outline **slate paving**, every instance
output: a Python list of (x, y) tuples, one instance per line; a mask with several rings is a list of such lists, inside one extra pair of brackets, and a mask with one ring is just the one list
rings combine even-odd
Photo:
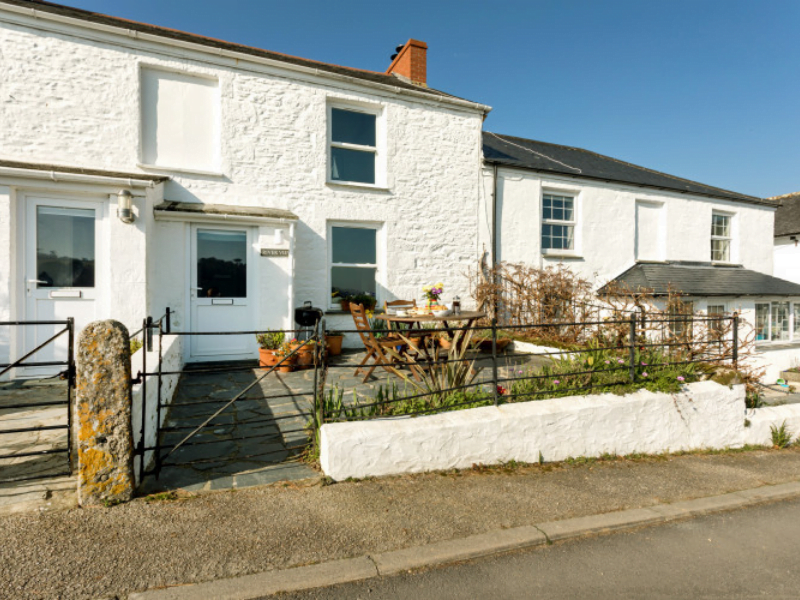
[[(251, 384), (255, 384), (248, 392), (227, 407), (167, 457), (167, 450), (162, 451), (163, 463), (158, 478), (152, 475), (146, 477), (139, 491), (143, 494), (179, 489), (193, 491), (240, 488), (277, 482), (321, 477), (321, 473), (302, 460), (309, 443), (309, 425), (312, 419), (314, 384), (314, 369), (308, 369), (285, 373), (272, 372), (256, 383), (265, 372), (252, 362), (190, 367), (182, 374), (160, 438), (162, 448), (173, 448)], [(353, 372), (364, 356), (360, 351), (347, 351), (337, 357), (332, 357), (326, 376), (326, 390), (338, 388), (344, 392), (345, 402), (352, 402), (355, 395), (361, 403), (373, 400), (380, 386), (411, 390), (403, 380), (379, 368), (367, 382)], [(515, 370), (543, 364), (547, 359), (509, 354), (498, 358), (498, 377), (508, 377)], [(475, 352), (476, 365), (483, 368), (478, 380), (488, 382), (492, 378), (491, 357)]]
[[(67, 436), (68, 411), (66, 382), (58, 379), (23, 379), (0, 383), (0, 455), (6, 455), (67, 449)], [(0, 459), (0, 478), (5, 480), (62, 475), (69, 471), (67, 452)], [(38, 431), (13, 432), (20, 429), (43, 428)], [(60, 429), (44, 429), (58, 427)]]

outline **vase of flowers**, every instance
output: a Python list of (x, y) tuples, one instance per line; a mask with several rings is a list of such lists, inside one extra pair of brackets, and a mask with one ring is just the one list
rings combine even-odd
[(440, 282), (435, 284), (423, 286), (423, 293), (426, 300), (426, 307), (429, 311), (439, 306), (439, 298), (443, 291), (443, 283)]

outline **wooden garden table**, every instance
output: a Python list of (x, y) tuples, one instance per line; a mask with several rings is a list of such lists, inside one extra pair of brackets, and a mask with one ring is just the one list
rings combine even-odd
[(475, 321), (486, 317), (486, 313), (478, 311), (463, 311), (459, 314), (455, 314), (451, 313), (443, 316), (435, 315), (415, 315), (401, 316), (386, 314), (377, 314), (373, 318), (387, 321), (391, 330), (393, 324), (398, 323), (403, 323), (408, 324), (412, 329), (415, 324), (419, 327), (423, 323), (433, 323), (440, 324), (452, 334), (451, 327), (448, 322), (455, 321), (466, 321), (466, 327), (472, 327)]

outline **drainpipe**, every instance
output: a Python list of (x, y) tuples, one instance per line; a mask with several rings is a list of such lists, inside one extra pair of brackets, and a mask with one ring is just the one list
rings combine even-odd
[[(491, 261), (492, 275), (494, 280), (493, 283), (496, 288), (498, 282), (496, 269), (497, 261), (497, 202), (498, 180), (498, 165), (494, 162), (493, 169), (492, 213), (491, 249)], [(495, 292), (493, 295), (493, 318), (495, 323), (498, 315), (498, 296)]]
[(497, 228), (496, 222), (497, 218), (497, 193), (498, 187), (497, 183), (498, 179), (498, 166), (496, 162), (493, 166), (493, 179), (492, 202), (492, 214), (491, 249), (491, 256), (490, 254), (492, 268), (496, 267), (497, 251), (497, 242), (496, 238)]

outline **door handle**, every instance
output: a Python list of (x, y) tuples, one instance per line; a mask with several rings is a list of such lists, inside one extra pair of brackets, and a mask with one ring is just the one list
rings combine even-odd
[(37, 284), (42, 283), (40, 284), (45, 284), (49, 283), (48, 281), (35, 279), (29, 279), (26, 281), (30, 284)]

